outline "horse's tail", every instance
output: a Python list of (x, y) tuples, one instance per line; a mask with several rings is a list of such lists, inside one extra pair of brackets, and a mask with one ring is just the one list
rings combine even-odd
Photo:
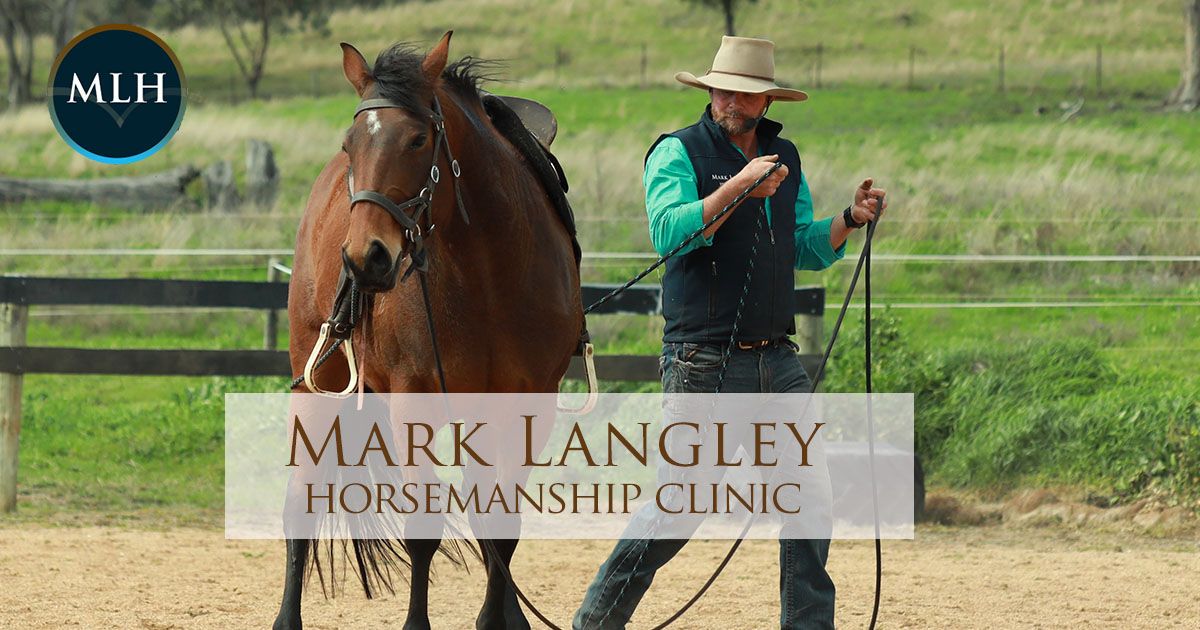
[[(322, 593), (327, 598), (336, 597), (339, 586), (345, 582), (345, 567), (353, 567), (354, 573), (368, 600), (385, 591), (394, 595), (397, 578), (406, 581), (411, 567), (408, 547), (402, 538), (379, 539), (333, 539), (296, 541), (307, 546), (309, 560), (304, 568), (304, 580), (307, 585), (314, 572), (320, 584)], [(476, 546), (466, 539), (450, 538), (440, 541), (438, 552), (455, 567), (468, 569), (472, 558), (482, 563), (482, 558)], [(341, 572), (335, 570), (340, 560)]]
[[(310, 531), (322, 538), (298, 541), (308, 553), (303, 576), (306, 586), (315, 572), (325, 598), (336, 597), (340, 585), (345, 583), (347, 570), (352, 570), (368, 599), (385, 592), (394, 594), (397, 580), (408, 581), (412, 565), (412, 551), (405, 537), (423, 529), (426, 537), (441, 535), (437, 551), (455, 567), (470, 569), (469, 561), (472, 557), (482, 563), (482, 554), (463, 533), (464, 529), (445, 515), (435, 516), (441, 522), (431, 521), (435, 528), (417, 527), (407, 531), (408, 519), (421, 516), (394, 514), (381, 514), (375, 510), (367, 509), (357, 514), (344, 512), (329, 516)], [(406, 483), (403, 472), (380, 457), (365, 457), (365, 466), (335, 466), (335, 461), (327, 458), (319, 464), (323, 471), (321, 478), (336, 488), (345, 488), (354, 485), (377, 489), (381, 487), (400, 488)], [(389, 452), (398, 452), (390, 436), (383, 436)]]

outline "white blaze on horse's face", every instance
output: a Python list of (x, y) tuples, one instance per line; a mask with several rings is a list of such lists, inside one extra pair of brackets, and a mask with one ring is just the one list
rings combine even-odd
[(371, 135), (375, 135), (381, 128), (381, 124), (379, 121), (377, 113), (373, 110), (367, 112), (368, 131)]

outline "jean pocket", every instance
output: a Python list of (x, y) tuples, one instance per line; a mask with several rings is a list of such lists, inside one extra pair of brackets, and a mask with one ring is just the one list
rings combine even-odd
[(676, 357), (678, 361), (686, 363), (694, 369), (707, 370), (718, 368), (725, 358), (720, 346), (709, 344), (683, 343)]

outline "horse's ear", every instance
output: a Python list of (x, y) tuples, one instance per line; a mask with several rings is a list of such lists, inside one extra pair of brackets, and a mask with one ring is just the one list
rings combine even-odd
[(431, 49), (422, 62), (422, 72), (430, 83), (434, 83), (444, 70), (448, 59), (448, 49), (453, 30), (446, 32), (435, 46)]
[(369, 67), (364, 57), (353, 45), (345, 42), (340, 43), (343, 54), (343, 68), (345, 76), (354, 87), (360, 97), (364, 96), (373, 78)]

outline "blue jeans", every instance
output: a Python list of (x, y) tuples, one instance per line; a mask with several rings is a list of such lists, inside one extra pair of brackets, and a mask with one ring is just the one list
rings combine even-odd
[[(588, 589), (571, 625), (574, 630), (619, 630), (625, 627), (654, 578), (656, 571), (673, 558), (689, 539), (627, 539), (619, 540)], [(830, 544), (828, 539), (792, 539), (780, 538), (780, 565), (781, 629), (834, 628), (835, 587), (825, 568)], [(790, 345), (777, 345), (755, 350), (732, 350), (721, 389), (722, 393), (793, 392), (808, 393), (812, 384), (800, 363), (796, 348)], [(666, 393), (692, 392), (711, 393), (716, 389), (723, 348), (714, 345), (665, 342), (661, 359), (663, 388)]]

